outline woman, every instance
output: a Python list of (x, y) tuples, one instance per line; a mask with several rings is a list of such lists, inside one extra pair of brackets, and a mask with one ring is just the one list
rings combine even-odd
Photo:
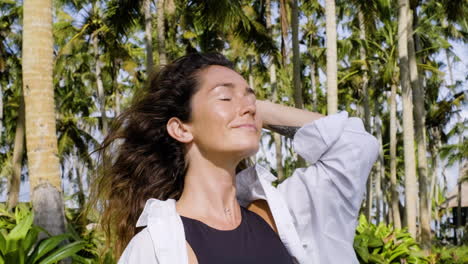
[[(360, 119), (347, 117), (347, 113), (343, 112), (325, 117), (320, 114), (257, 100), (252, 89), (226, 58), (219, 54), (189, 54), (166, 66), (152, 80), (144, 93), (134, 101), (130, 108), (120, 116), (104, 143), (104, 169), (93, 191), (101, 201), (104, 211), (102, 223), (111, 238), (116, 238), (115, 250), (118, 255), (125, 248), (118, 263), (358, 263), (352, 246), (357, 217), (364, 193), (366, 180), (377, 154), (377, 140), (365, 131)], [(276, 188), (271, 185), (276, 178), (267, 170), (258, 165), (239, 171), (246, 159), (258, 151), (262, 126), (292, 138), (295, 151), (312, 165), (298, 169)]]

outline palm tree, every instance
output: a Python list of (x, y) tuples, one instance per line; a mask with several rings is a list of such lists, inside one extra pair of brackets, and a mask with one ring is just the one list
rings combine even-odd
[[(127, 38), (120, 38), (123, 33), (114, 31), (117, 29), (131, 31), (131, 28), (122, 28), (122, 25), (109, 25), (114, 20), (110, 19), (116, 14), (116, 10), (112, 4), (106, 9), (107, 13), (102, 11), (100, 1), (94, 1), (90, 8), (85, 5), (76, 7), (76, 11), (82, 11), (86, 14), (79, 29), (75, 29), (75, 34), (71, 37), (67, 37), (68, 41), (61, 49), (59, 55), (63, 53), (68, 53), (74, 46), (83, 45), (89, 48), (88, 52), (93, 55), (94, 65), (90, 71), (94, 73), (93, 80), (95, 84), (96, 94), (96, 104), (100, 113), (100, 122), (101, 132), (105, 135), (108, 125), (108, 111), (107, 107), (109, 99), (107, 95), (117, 88), (117, 81), (119, 70), (123, 64), (128, 63), (130, 55), (129, 47), (121, 41)], [(91, 45), (87, 46), (88, 39)]]
[(431, 232), (430, 223), (430, 212), (427, 201), (428, 200), (427, 165), (427, 159), (426, 155), (427, 151), (426, 146), (425, 118), (424, 99), (424, 92), (418, 71), (417, 62), (413, 32), (413, 17), (418, 15), (413, 10), (409, 10), (408, 17), (408, 50), (411, 84), (413, 91), (414, 114), (415, 120), (415, 131), (417, 146), (418, 169), (420, 198), (421, 201), (419, 205), (420, 211), (420, 223), (421, 235), (420, 239), (422, 247), (425, 249), (430, 249)]
[(34, 208), (36, 224), (44, 228), (51, 234), (59, 234), (65, 231), (64, 207), (62, 193), (57, 144), (54, 104), (54, 95), (52, 78), (53, 58), (52, 13), (52, 1), (30, 0), (25, 0), (23, 8), (24, 15), (23, 26), (23, 86), (25, 105), (26, 137), (26, 142), (31, 193), (31, 200)]
[(398, 35), (398, 49), (399, 57), (400, 79), (400, 84), (402, 88), (403, 114), (404, 153), (405, 167), (405, 213), (408, 230), (413, 237), (416, 237), (416, 224), (417, 206), (418, 194), (415, 163), (414, 144), (413, 111), (412, 98), (412, 90), (410, 84), (408, 57), (408, 15), (409, 5), (408, 0), (399, 0)]
[(303, 108), (302, 88), (301, 81), (301, 66), (299, 46), (299, 19), (298, 0), (291, 0), (291, 22), (292, 32), (293, 54), (293, 75), (294, 97), (295, 108)]
[(402, 227), (399, 206), (399, 194), (397, 190), (397, 155), (396, 157), (397, 149), (397, 111), (397, 104), (396, 100), (397, 90), (397, 86), (396, 81), (391, 83), (391, 90), (389, 102), (390, 106), (390, 170), (391, 197), (391, 205), (392, 217), (393, 223), (396, 229), (400, 229)]
[[(151, 4), (151, 0), (144, 0), (143, 7), (144, 18), (145, 30), (145, 38), (146, 60), (146, 64), (147, 74), (149, 75), (153, 68), (153, 55), (152, 34), (152, 23)], [(158, 10), (159, 12), (159, 7)]]
[[(396, 228), (401, 228), (401, 220), (399, 206), (399, 202), (397, 168), (398, 163), (397, 156), (397, 120), (397, 101), (398, 79), (397, 50), (397, 41), (395, 37), (397, 34), (397, 24), (394, 20), (395, 15), (394, 11), (394, 7), (390, 1), (377, 1), (373, 11), (378, 20), (382, 22), (382, 26), (369, 31), (369, 37), (367, 37), (365, 46), (368, 47), (369, 51), (375, 54), (374, 56), (367, 58), (369, 67), (368, 71), (375, 70), (373, 74), (374, 78), (375, 87), (383, 87), (380, 91), (376, 88), (373, 89), (373, 101), (379, 100), (379, 96), (385, 96), (385, 89), (389, 92), (387, 98), (389, 121), (388, 129), (389, 137), (388, 135), (389, 155), (388, 159), (389, 169), (389, 178), (390, 192), (388, 198), (388, 204), (391, 217), (391, 221)], [(380, 112), (379, 108), (375, 109), (376, 115)], [(367, 11), (363, 14), (369, 15), (371, 12)], [(364, 6), (360, 5), (361, 9)]]
[[(360, 1), (356, 1), (357, 13), (357, 20), (359, 32), (359, 58), (361, 65), (362, 84), (361, 87), (362, 101), (361, 114), (363, 118), (365, 127), (367, 131), (371, 132), (370, 115), (369, 94), (368, 87), (369, 79), (368, 75), (369, 69), (368, 69), (366, 44), (367, 30), (368, 25), (374, 23), (374, 19), (365, 19), (364, 13), (369, 14), (373, 13), (374, 11), (369, 3)], [(378, 171), (375, 173), (371, 173), (368, 179), (366, 188), (367, 190), (366, 195), (365, 214), (367, 219), (371, 220), (371, 213), (373, 206), (373, 193), (379, 194), (376, 200), (376, 206), (380, 204), (380, 176), (380, 168), (383, 168), (383, 161), (381, 158), (381, 153), (377, 162), (378, 162), (376, 167)], [(378, 139), (380, 139), (379, 134), (380, 130), (375, 123), (375, 125)], [(376, 180), (375, 191), (374, 189), (373, 180)], [(377, 213), (379, 213), (379, 208), (377, 208)], [(378, 115), (377, 111), (374, 115)], [(377, 109), (377, 104), (375, 106)], [(377, 120), (374, 121), (377, 123)]]
[(305, 56), (304, 63), (309, 64), (309, 75), (312, 110), (315, 111), (321, 111), (319, 108), (319, 90), (320, 86), (319, 77), (319, 70), (321, 66), (326, 64), (326, 59), (324, 55), (326, 49), (320, 44), (323, 43), (325, 38), (319, 34), (319, 29), (325, 26), (324, 18), (324, 9), (317, 1), (306, 1), (301, 8), (308, 19), (307, 23), (303, 27), (305, 43), (306, 41), (308, 48), (307, 56)]
[(18, 117), (16, 123), (16, 127), (14, 145), (13, 155), (12, 162), (12, 174), (10, 178), (8, 192), (8, 198), (7, 205), (9, 209), (13, 208), (18, 204), (21, 178), (21, 173), (24, 150), (25, 126), (25, 110), (23, 94), (21, 89), (19, 98)]
[[(3, 150), (7, 150), (4, 155), (0, 151), (2, 167), (0, 174), (7, 172), (8, 177), (7, 205), (10, 210), (18, 203), (21, 175), (21, 171), (23, 163), (24, 143), (24, 102), (21, 87), (21, 54), (15, 52), (21, 48), (21, 35), (15, 32), (13, 28), (20, 25), (22, 18), (22, 10), (20, 5), (14, 2), (4, 1), (0, 5), (0, 12), (2, 15), (0, 19), (0, 122), (0, 145)], [(13, 149), (13, 156), (8, 150)], [(11, 146), (11, 140), (13, 140), (13, 146)]]
[(326, 0), (325, 3), (326, 25), (326, 49), (327, 64), (326, 68), (327, 84), (327, 113), (330, 114), (336, 113), (338, 109), (337, 78), (337, 34), (336, 25), (335, 4), (335, 0)]
[(383, 143), (383, 137), (382, 132), (383, 128), (383, 124), (381, 116), (382, 110), (381, 112), (379, 108), (380, 104), (378, 97), (374, 105), (375, 110), (374, 121), (375, 135), (379, 143), (379, 154), (376, 163), (375, 172), (374, 177), (375, 175), (375, 186), (374, 190), (375, 194), (375, 201), (376, 213), (375, 218), (377, 223), (381, 222), (381, 217), (382, 211), (381, 204), (383, 204), (382, 189), (382, 182), (385, 177), (385, 171)]
[[(278, 180), (281, 181), (285, 178), (282, 162), (283, 158), (282, 149), (282, 140), (281, 136), (277, 133), (272, 132), (272, 136), (274, 141), (275, 146), (276, 160), (276, 168)], [(278, 87), (276, 69), (276, 59), (272, 56), (269, 67), (269, 74), (272, 94), (270, 99), (275, 102), (278, 102), (278, 93), (277, 91)], [(272, 36), (271, 10), (271, 0), (265, 0), (265, 12), (266, 28), (271, 38)]]
[(287, 46), (288, 40), (288, 31), (289, 25), (287, 13), (287, 0), (279, 0), (280, 6), (280, 14), (281, 34), (281, 47), (282, 63), (283, 67), (288, 62), (288, 58), (289, 54)]
[(157, 0), (157, 21), (158, 43), (159, 61), (159, 65), (166, 65), (167, 63), (167, 59), (165, 41), (166, 43), (165, 30), (165, 24), (164, 26), (165, 20), (164, 0)]
[(370, 109), (369, 105), (368, 86), (368, 68), (366, 63), (367, 57), (366, 50), (364, 45), (366, 38), (366, 26), (365, 24), (363, 11), (361, 8), (358, 10), (359, 32), (359, 38), (361, 42), (359, 51), (360, 55), (360, 59), (362, 62), (363, 79), (362, 84), (363, 97), (364, 119), (364, 123), (367, 131), (370, 131)]

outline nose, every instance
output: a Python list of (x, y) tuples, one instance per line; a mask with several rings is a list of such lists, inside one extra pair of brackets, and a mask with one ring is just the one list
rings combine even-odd
[(248, 114), (255, 115), (256, 111), (256, 99), (252, 98), (252, 96), (248, 96), (244, 97), (241, 113), (241, 115)]

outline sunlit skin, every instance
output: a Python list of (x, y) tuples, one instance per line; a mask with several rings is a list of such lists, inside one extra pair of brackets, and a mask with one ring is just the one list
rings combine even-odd
[[(180, 198), (176, 203), (176, 210), (181, 215), (201, 221), (214, 228), (221, 230), (231, 230), (237, 227), (241, 221), (240, 207), (236, 198), (235, 169), (239, 162), (243, 159), (253, 155), (258, 151), (262, 126), (277, 125), (291, 127), (300, 127), (305, 124), (322, 117), (320, 114), (263, 101), (256, 100), (255, 94), (243, 77), (236, 72), (228, 68), (220, 66), (210, 66), (199, 73), (199, 85), (198, 90), (192, 98), (192, 119), (188, 122), (182, 122), (177, 118), (171, 118), (167, 124), (168, 133), (175, 139), (185, 144), (186, 148), (186, 159), (189, 165), (185, 176), (184, 189)], [(277, 232), (274, 222), (266, 202), (258, 199), (247, 208), (257, 213)], [(197, 263), (196, 256), (187, 242), (189, 263)]]
[(256, 112), (256, 99), (254, 91), (248, 85), (241, 75), (231, 69), (220, 66), (211, 66), (200, 73), (200, 90), (196, 93), (192, 99), (192, 120), (189, 125), (194, 140), (188, 146), (188, 152), (189, 158), (201, 155), (212, 162), (221, 167), (234, 169), (241, 160), (256, 153), (258, 149), (262, 123)]
[[(217, 229), (226, 230), (235, 228), (240, 222), (240, 209), (235, 194), (235, 168), (240, 161), (256, 153), (259, 147), (259, 141), (261, 133), (262, 122), (256, 112), (256, 96), (243, 77), (236, 72), (228, 68), (220, 66), (210, 66), (199, 73), (199, 85), (198, 90), (192, 98), (192, 120), (186, 124), (173, 117), (168, 123), (168, 132), (176, 139), (186, 144), (187, 152), (186, 156), (189, 166), (185, 178), (185, 183), (183, 192), (177, 203), (177, 211), (182, 215), (200, 220)], [(225, 214), (225, 209), (229, 210), (231, 214)]]

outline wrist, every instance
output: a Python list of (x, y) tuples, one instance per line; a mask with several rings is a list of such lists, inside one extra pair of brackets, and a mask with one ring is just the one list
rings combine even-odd
[(267, 108), (268, 101), (260, 100), (256, 100), (256, 112), (257, 118), (260, 118), (262, 122), (262, 127), (264, 128), (267, 126), (268, 122), (268, 115), (267, 110), (268, 112), (268, 106)]

